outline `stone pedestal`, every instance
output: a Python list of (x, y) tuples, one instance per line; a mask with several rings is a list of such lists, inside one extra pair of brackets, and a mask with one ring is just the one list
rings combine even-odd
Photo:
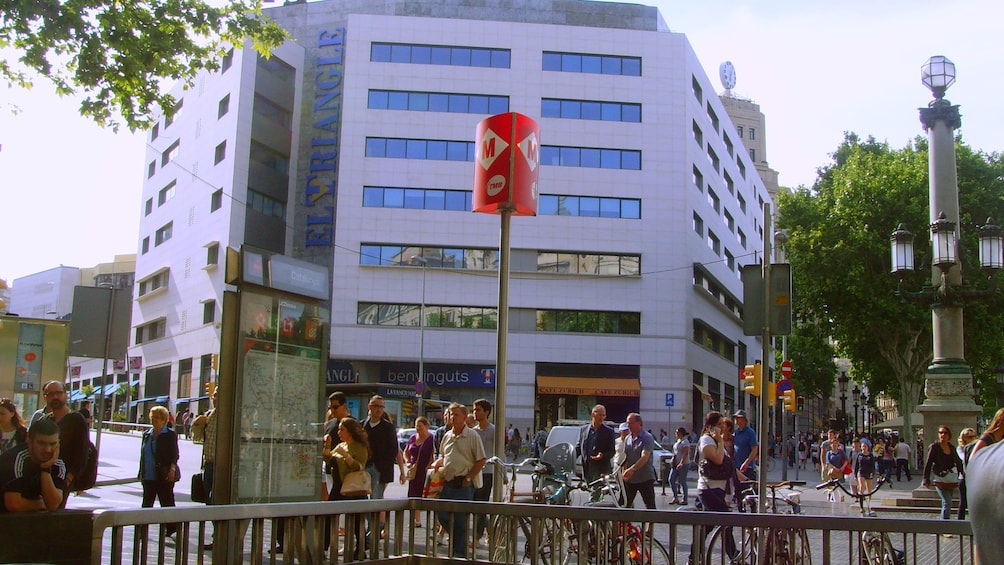
[(982, 412), (982, 407), (976, 404), (973, 399), (972, 376), (966, 364), (953, 364), (951, 365), (934, 365), (929, 367), (925, 379), (925, 402), (916, 408), (924, 417), (924, 429), (922, 460), (922, 466), (917, 472), (922, 476), (927, 450), (932, 443), (938, 441), (938, 429), (946, 425), (952, 432), (951, 443), (957, 446), (957, 438), (961, 430), (967, 427), (977, 428), (978, 417)]

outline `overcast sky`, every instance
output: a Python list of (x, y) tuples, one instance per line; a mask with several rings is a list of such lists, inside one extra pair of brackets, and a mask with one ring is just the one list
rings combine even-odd
[[(962, 107), (962, 137), (969, 145), (988, 152), (1004, 150), (1004, 113), (1001, 108), (1004, 45), (998, 28), (1004, 17), (1004, 3), (988, 0), (935, 1), (903, 0), (823, 2), (800, 0), (641, 0), (643, 4), (658, 6), (671, 31), (686, 33), (706, 71), (716, 85), (721, 61), (732, 60), (737, 74), (736, 95), (757, 101), (767, 118), (767, 158), (783, 186), (812, 185), (817, 167), (826, 164), (847, 130), (901, 147), (922, 133), (917, 110), (932, 98), (920, 81), (920, 67), (930, 55), (946, 55), (958, 66), (958, 80), (946, 97)], [(111, 260), (115, 254), (136, 253), (144, 163), (144, 136), (100, 129), (78, 115), (76, 101), (53, 96), (48, 84), (41, 82), (32, 92), (0, 89), (0, 246), (0, 277), (9, 280), (61, 265), (84, 267)], [(19, 105), (22, 113), (11, 116), (7, 104)]]

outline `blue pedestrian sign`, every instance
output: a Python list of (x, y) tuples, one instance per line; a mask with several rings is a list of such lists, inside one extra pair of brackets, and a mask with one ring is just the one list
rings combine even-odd
[(674, 407), (675, 405), (675, 394), (673, 393), (666, 393), (665, 398), (665, 406), (668, 407)]

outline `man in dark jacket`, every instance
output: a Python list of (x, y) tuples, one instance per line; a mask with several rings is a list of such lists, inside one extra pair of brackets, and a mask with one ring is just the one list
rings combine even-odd
[(65, 508), (69, 494), (73, 490), (73, 482), (75, 477), (79, 476), (86, 462), (88, 447), (89, 433), (85, 419), (80, 413), (71, 411), (67, 405), (67, 395), (63, 383), (58, 381), (49, 381), (43, 387), (44, 398), (50, 411), (46, 417), (51, 417), (59, 429), (59, 456), (64, 462), (66, 469), (66, 477), (60, 509)]
[[(397, 429), (386, 414), (384, 397), (375, 394), (368, 403), (368, 416), (363, 424), (368, 436), (370, 451), (370, 458), (366, 470), (370, 473), (372, 489), (370, 499), (383, 499), (386, 485), (394, 480), (394, 463), (398, 464), (402, 477), (405, 473), (404, 460), (397, 439)], [(383, 529), (384, 517), (381, 512), (379, 528)]]
[(603, 423), (606, 417), (606, 411), (603, 405), (598, 404), (591, 410), (592, 423), (582, 427), (580, 434), (579, 449), (581, 455), (584, 478), (587, 482), (591, 482), (599, 478), (601, 474), (610, 474), (612, 470), (612, 461), (615, 451), (615, 431)]

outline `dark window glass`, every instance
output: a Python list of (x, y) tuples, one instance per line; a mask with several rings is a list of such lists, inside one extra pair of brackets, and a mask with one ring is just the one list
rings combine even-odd
[(363, 207), (383, 207), (383, 189), (374, 187), (364, 187), (363, 196)]

